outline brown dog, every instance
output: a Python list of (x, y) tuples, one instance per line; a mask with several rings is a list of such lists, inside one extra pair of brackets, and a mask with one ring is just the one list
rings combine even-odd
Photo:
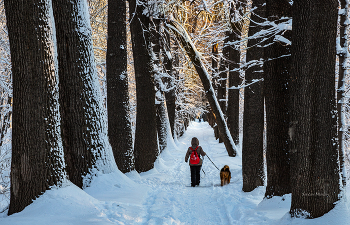
[(231, 173), (228, 165), (225, 165), (221, 170), (220, 172), (221, 186), (225, 185), (230, 183), (231, 175)]

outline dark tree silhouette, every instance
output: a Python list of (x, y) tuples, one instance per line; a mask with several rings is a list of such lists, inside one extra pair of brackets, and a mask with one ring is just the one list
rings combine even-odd
[(155, 87), (153, 69), (153, 63), (151, 55), (151, 42), (149, 30), (150, 24), (150, 16), (143, 14), (144, 6), (147, 2), (146, 0), (138, 1), (138, 5), (135, 0), (130, 0), (129, 5), (132, 12), (131, 14), (132, 19), (130, 24), (133, 50), (136, 83), (137, 103), (137, 108), (136, 125), (134, 151), (135, 159), (135, 167), (138, 172), (148, 171), (154, 167), (154, 163), (158, 155), (157, 132), (155, 98)]
[(305, 1), (297, 0), (293, 4), (292, 66), (290, 87), (291, 103), (291, 124), (289, 131), (291, 142), (290, 152), (291, 156), (291, 174), (292, 200), (290, 212), (293, 217), (306, 216), (311, 218), (320, 217), (331, 210), (339, 199), (339, 173), (337, 139), (337, 130), (335, 92), (335, 67), (337, 24), (337, 14), (338, 0), (309, 0)]
[(108, 132), (109, 140), (112, 147), (115, 160), (120, 171), (124, 172), (128, 172), (132, 170), (134, 165), (133, 158), (133, 145), (129, 106), (128, 76), (127, 69), (127, 48), (126, 25), (126, 0), (108, 0), (108, 30), (107, 49), (106, 62), (107, 72), (106, 71), (107, 82)]
[[(229, 51), (229, 76), (228, 80), (229, 84), (228, 94), (227, 111), (226, 113), (227, 117), (227, 121), (230, 132), (235, 144), (239, 144), (239, 110), (240, 90), (238, 87), (242, 82), (239, 69), (240, 65), (240, 59), (241, 55), (240, 53), (240, 49), (238, 49), (234, 46), (230, 46)], [(233, 42), (241, 39), (241, 26), (240, 22), (237, 23), (231, 23), (231, 29), (228, 33), (229, 42)], [(230, 3), (230, 13), (231, 21), (234, 15), (235, 9), (233, 3)]]
[[(264, 76), (261, 62), (264, 57), (264, 49), (259, 45), (263, 38), (261, 36), (256, 38), (250, 38), (248, 41), (248, 49), (246, 55), (246, 61), (249, 65), (245, 72), (245, 79), (249, 86), (244, 88), (244, 104), (243, 127), (242, 159), (243, 187), (243, 191), (249, 192), (255, 189), (256, 187), (264, 185), (264, 172), (263, 149), (264, 112), (263, 84), (262, 80)], [(265, 0), (254, 0), (252, 4), (253, 11), (251, 16), (251, 20), (249, 28), (248, 37), (251, 37), (263, 28), (258, 24), (263, 22), (265, 17)], [(258, 82), (252, 83), (255, 80), (261, 80)]]
[[(265, 58), (264, 67), (264, 90), (266, 109), (266, 122), (267, 126), (266, 130), (267, 142), (266, 150), (267, 178), (266, 197), (281, 196), (290, 192), (290, 178), (289, 139), (288, 133), (289, 123), (289, 94), (288, 85), (289, 81), (291, 60), (290, 53), (290, 46), (283, 42), (277, 41), (272, 37), (269, 44), (264, 49)], [(269, 21), (276, 23), (286, 22), (291, 17), (292, 9), (290, 3), (286, 0), (266, 0), (266, 15)], [(292, 31), (288, 30), (283, 32), (283, 37), (291, 40)]]

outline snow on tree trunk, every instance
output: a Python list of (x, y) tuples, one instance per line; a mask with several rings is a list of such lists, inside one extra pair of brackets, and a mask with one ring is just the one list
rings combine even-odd
[(107, 135), (107, 125), (105, 119), (96, 66), (94, 57), (88, 8), (86, 0), (73, 0), (69, 1), (61, 0), (53, 0), (53, 8), (57, 32), (58, 60), (59, 76), (60, 99), (62, 122), (62, 136), (68, 175), (70, 180), (79, 187), (83, 188), (89, 185), (93, 177), (100, 172), (104, 173), (108, 173), (116, 169), (112, 151)]
[(339, 0), (340, 6), (339, 12), (340, 20), (340, 27), (339, 38), (337, 41), (337, 53), (339, 57), (339, 74), (337, 92), (337, 102), (338, 124), (338, 130), (339, 152), (339, 157), (340, 169), (342, 176), (342, 183), (345, 187), (346, 183), (346, 172), (344, 160), (345, 153), (344, 144), (344, 130), (346, 130), (346, 124), (344, 120), (344, 112), (343, 105), (346, 101), (344, 97), (345, 93), (345, 82), (344, 82), (348, 75), (348, 63), (349, 57), (348, 44), (348, 40), (349, 18), (348, 20), (349, 12), (349, 5), (348, 1), (344, 0)]
[(169, 24), (166, 26), (173, 31), (177, 38), (180, 42), (195, 67), (198, 74), (202, 82), (208, 100), (211, 108), (216, 118), (215, 117), (219, 130), (219, 131), (222, 136), (228, 155), (233, 157), (237, 155), (237, 150), (230, 133), (228, 129), (222, 112), (218, 102), (215, 96), (215, 93), (210, 80), (210, 77), (203, 62), (202, 57), (194, 45), (187, 33), (185, 29), (179, 24), (175, 21), (169, 21)]
[(170, 124), (171, 129), (172, 137), (175, 138), (175, 125), (176, 99), (175, 92), (176, 88), (175, 81), (175, 72), (173, 66), (173, 59), (171, 55), (171, 45), (170, 36), (167, 32), (165, 35), (165, 41), (163, 44), (163, 48), (165, 53), (164, 56), (164, 65), (167, 75), (167, 76), (164, 80), (166, 87), (165, 95), (168, 114), (168, 116)]
[(5, 5), (11, 54), (13, 81), (13, 97), (12, 142), (11, 187), (11, 197), (8, 215), (22, 211), (27, 206), (37, 197), (54, 185), (61, 185), (66, 177), (60, 127), (60, 119), (58, 97), (58, 82), (55, 28), (50, 0), (7, 0)]

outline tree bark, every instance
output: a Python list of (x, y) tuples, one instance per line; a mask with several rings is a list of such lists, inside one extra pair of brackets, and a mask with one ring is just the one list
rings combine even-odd
[(186, 31), (178, 24), (174, 21), (170, 21), (170, 24), (167, 24), (167, 27), (173, 31), (180, 42), (184, 48), (187, 54), (194, 66), (201, 80), (206, 93), (207, 98), (211, 108), (215, 115), (220, 134), (221, 134), (227, 151), (229, 156), (234, 157), (237, 153), (236, 147), (233, 141), (230, 133), (228, 130), (224, 117), (217, 100), (215, 96), (215, 93), (210, 80), (209, 75), (201, 59), (200, 53), (196, 49)]
[[(264, 115), (263, 81), (261, 81), (248, 86), (244, 90), (244, 105), (243, 128), (242, 160), (243, 186), (243, 191), (249, 192), (255, 189), (256, 187), (264, 185), (264, 171), (263, 148)], [(264, 49), (258, 43), (263, 40), (261, 38), (248, 39), (248, 47), (246, 55), (246, 63), (254, 63), (246, 69), (245, 74), (246, 83), (251, 83), (255, 80), (262, 80), (264, 76), (261, 60), (264, 59)], [(251, 16), (251, 20), (248, 35), (249, 38), (263, 29), (259, 24), (264, 22), (265, 14), (265, 0), (254, 0), (252, 6), (254, 10)]]
[(217, 99), (218, 97), (220, 107), (224, 115), (225, 114), (226, 116), (226, 105), (227, 79), (228, 67), (229, 51), (230, 47), (227, 44), (229, 40), (228, 35), (229, 34), (225, 34), (228, 36), (225, 38), (224, 45), (222, 52), (222, 56), (220, 60), (219, 73), (218, 85), (217, 90)]
[(127, 48), (126, 25), (126, 0), (109, 0), (108, 5), (108, 31), (107, 48), (106, 63), (107, 69), (106, 73), (107, 81), (107, 98), (108, 120), (108, 132), (109, 140), (113, 150), (114, 158), (119, 169), (124, 173), (131, 171), (134, 167), (133, 154), (133, 141), (130, 117), (128, 84), (127, 61)]
[[(239, 105), (240, 95), (240, 90), (238, 87), (242, 82), (239, 69), (240, 65), (240, 60), (241, 56), (240, 49), (236, 49), (234, 46), (230, 46), (229, 51), (229, 81), (228, 79), (229, 85), (228, 93), (227, 112), (226, 111), (227, 119), (227, 123), (232, 137), (236, 145), (239, 144), (239, 111), (240, 103)], [(232, 42), (241, 39), (241, 33), (234, 24), (231, 23), (231, 30), (228, 35), (229, 41)], [(232, 18), (234, 12), (234, 8), (231, 3), (230, 13), (231, 13), (230, 17)]]
[(151, 44), (149, 31), (145, 31), (149, 29), (150, 23), (149, 15), (143, 14), (143, 7), (142, 5), (147, 3), (147, 0), (137, 1), (142, 4), (136, 4), (136, 0), (130, 0), (129, 2), (130, 10), (136, 10), (132, 12), (131, 29), (135, 73), (137, 98), (137, 108), (136, 125), (134, 151), (135, 159), (135, 167), (138, 172), (144, 172), (154, 168), (154, 163), (158, 155), (157, 132), (155, 97), (155, 88), (153, 68), (153, 61), (151, 55)]
[(292, 200), (290, 212), (292, 216), (314, 218), (319, 217), (333, 209), (340, 196), (337, 139), (337, 130), (335, 92), (335, 67), (337, 23), (337, 12), (338, 2), (334, 0), (312, 0), (304, 1), (298, 0), (293, 2), (293, 32), (291, 85), (291, 126), (289, 130), (291, 138), (291, 168)]
[(167, 113), (165, 97), (164, 92), (164, 88), (165, 84), (163, 82), (163, 76), (164, 72), (161, 63), (161, 24), (159, 19), (152, 19), (153, 24), (151, 27), (151, 36), (153, 61), (154, 66), (153, 67), (153, 72), (155, 77), (156, 93), (156, 105), (157, 125), (157, 129), (159, 146), (160, 154), (167, 146), (168, 124), (169, 122)]
[(165, 93), (166, 103), (170, 125), (171, 130), (173, 138), (175, 138), (175, 127), (176, 97), (175, 90), (176, 92), (175, 77), (175, 72), (173, 66), (173, 60), (171, 56), (171, 45), (170, 36), (167, 32), (165, 35), (165, 39), (166, 41), (163, 45), (164, 53), (165, 51), (164, 58), (164, 66), (167, 74), (170, 77), (164, 78), (167, 90)]
[(212, 47), (212, 82), (214, 90), (217, 91), (218, 85), (218, 71), (219, 73), (218, 66), (218, 57), (219, 59), (218, 50), (218, 43), (214, 43)]
[(348, 43), (347, 39), (348, 32), (347, 30), (349, 25), (346, 21), (348, 17), (349, 13), (349, 6), (346, 0), (339, 0), (341, 13), (340, 14), (339, 44), (342, 49), (338, 52), (339, 60), (339, 74), (337, 92), (337, 103), (338, 125), (338, 130), (339, 152), (339, 158), (340, 170), (342, 177), (342, 185), (345, 186), (346, 184), (346, 174), (344, 162), (345, 149), (344, 148), (344, 134), (343, 130), (347, 129), (344, 124), (344, 114), (343, 109), (345, 90), (345, 77), (347, 68), (347, 64), (349, 55), (348, 50)]
[(60, 185), (66, 178), (60, 128), (60, 119), (58, 97), (58, 84), (56, 50), (54, 32), (55, 30), (50, 0), (5, 0), (5, 4), (7, 24), (10, 44), (13, 82), (13, 101), (12, 138), (12, 150), (10, 200), (8, 215), (22, 211), (27, 206), (37, 197), (54, 185)]
[[(264, 72), (265, 76), (264, 83), (264, 89), (266, 109), (266, 122), (267, 126), (266, 131), (267, 141), (266, 152), (267, 174), (267, 184), (265, 197), (270, 198), (274, 196), (281, 196), (290, 193), (290, 174), (289, 141), (288, 131), (289, 127), (289, 92), (288, 85), (289, 81), (291, 60), (290, 53), (290, 46), (276, 41), (272, 38), (270, 44), (264, 48), (264, 52), (266, 60), (264, 63)], [(266, 0), (266, 15), (269, 21), (277, 24), (288, 20), (291, 16), (291, 4), (286, 0)], [(292, 31), (288, 30), (282, 34), (286, 39), (291, 40)], [(288, 19), (281, 21), (282, 16)]]
[[(212, 73), (211, 80), (215, 94), (216, 94), (216, 98), (218, 98), (219, 78), (218, 62), (218, 43), (215, 43), (212, 47)], [(219, 143), (220, 141), (220, 136), (218, 128), (218, 126), (214, 124), (213, 126), (214, 130), (214, 134), (216, 139), (219, 139)], [(219, 104), (220, 106), (220, 101)], [(214, 116), (215, 118), (215, 115)]]
[(68, 175), (70, 180), (79, 187), (83, 188), (88, 186), (95, 174), (99, 171), (106, 173), (110, 172), (115, 169), (115, 164), (113, 159), (111, 147), (108, 141), (107, 132), (107, 128), (102, 102), (94, 56), (91, 35), (91, 30), (86, 0), (73, 0), (69, 1), (61, 0), (53, 0), (53, 10), (55, 19), (58, 51), (59, 80), (61, 113), (62, 123), (61, 129)]

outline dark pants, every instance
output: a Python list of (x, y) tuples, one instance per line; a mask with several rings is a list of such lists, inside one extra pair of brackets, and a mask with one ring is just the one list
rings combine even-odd
[(191, 186), (194, 187), (195, 185), (199, 185), (200, 181), (200, 174), (201, 166), (190, 166), (191, 172)]

